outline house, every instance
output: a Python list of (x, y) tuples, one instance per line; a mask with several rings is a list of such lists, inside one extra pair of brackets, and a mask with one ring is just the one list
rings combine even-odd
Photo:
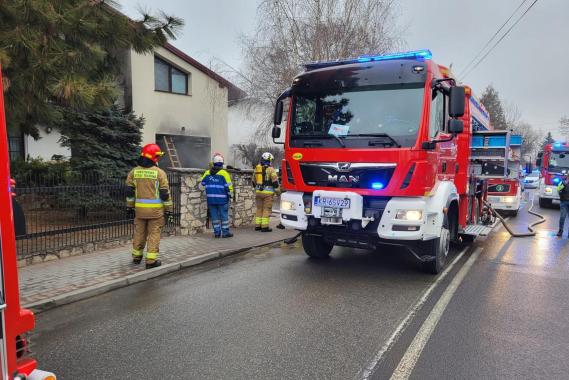
[[(177, 153), (179, 164), (169, 160), (164, 166), (206, 167), (213, 152), (229, 153), (228, 134), (228, 111), (230, 102), (244, 96), (243, 92), (227, 80), (167, 42), (164, 46), (156, 48), (152, 54), (139, 54), (131, 50), (123, 52), (120, 57), (123, 64), (121, 83), (124, 92), (118, 101), (126, 108), (145, 118), (145, 125), (143, 131), (143, 144), (157, 143), (168, 153)], [(12, 158), (39, 157), (48, 160), (54, 155), (70, 156), (69, 150), (59, 145), (60, 134), (54, 129), (40, 127), (40, 139), (36, 141), (30, 136), (10, 136), (10, 152)]]

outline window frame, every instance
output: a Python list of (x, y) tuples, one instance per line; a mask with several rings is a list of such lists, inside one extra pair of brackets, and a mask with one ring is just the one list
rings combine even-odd
[[(189, 86), (190, 82), (190, 73), (173, 64), (161, 57), (155, 54), (154, 57), (154, 91), (159, 92), (185, 96), (189, 96), (191, 95)], [(163, 65), (167, 66), (168, 70), (168, 90), (157, 89), (156, 82), (156, 61), (158, 61)], [(173, 69), (180, 73), (184, 75), (185, 79), (185, 93), (181, 92), (173, 92)]]

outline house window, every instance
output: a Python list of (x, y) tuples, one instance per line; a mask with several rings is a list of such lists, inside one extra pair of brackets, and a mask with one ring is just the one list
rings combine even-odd
[(188, 92), (188, 74), (174, 67), (170, 64), (155, 56), (154, 64), (155, 62), (155, 90), (160, 91), (186, 95)]
[(19, 160), (25, 158), (24, 135), (21, 133), (13, 133), (15, 134), (8, 133), (9, 156), (11, 161)]

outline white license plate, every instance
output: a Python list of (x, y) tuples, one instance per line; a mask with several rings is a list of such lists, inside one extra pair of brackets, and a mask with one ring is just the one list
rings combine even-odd
[(488, 201), (491, 203), (500, 203), (501, 199), (500, 197), (494, 197), (490, 196), (489, 198), (488, 196)]
[(315, 196), (314, 202), (315, 206), (335, 208), (346, 209), (350, 208), (350, 199), (346, 198), (346, 199), (337, 198), (321, 197), (317, 196), (316, 198)]

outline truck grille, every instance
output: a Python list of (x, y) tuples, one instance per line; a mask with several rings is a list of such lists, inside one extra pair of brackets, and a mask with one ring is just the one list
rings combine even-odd
[(396, 164), (386, 163), (301, 163), (300, 168), (304, 183), (311, 186), (338, 188), (363, 189), (367, 189), (378, 188), (371, 185), (380, 183), (383, 188), (387, 187), (395, 169)]

